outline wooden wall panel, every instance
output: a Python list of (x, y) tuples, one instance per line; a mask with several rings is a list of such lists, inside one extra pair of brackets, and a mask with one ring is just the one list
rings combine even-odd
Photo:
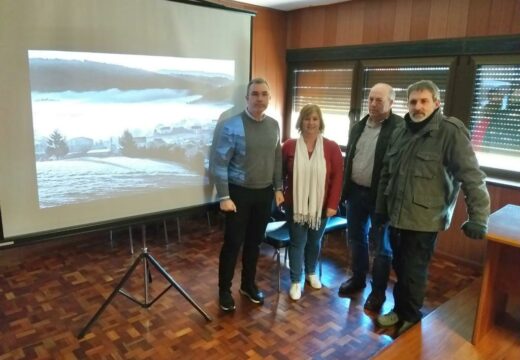
[(520, 33), (520, 1), (516, 1), (515, 5), (514, 14), (512, 22), (511, 33)]
[(363, 17), (363, 43), (380, 43), (393, 41), (393, 30), (396, 19), (395, 20), (396, 14), (395, 0), (389, 0), (384, 2), (372, 1), (366, 1)]
[(492, 0), (470, 0), (471, 5), (468, 10), (468, 20), (466, 32), (466, 36), (483, 36), (488, 35), (488, 26), (490, 19), (489, 15), (491, 12)]
[[(311, 48), (409, 41), (416, 41), (434, 39), (503, 35), (520, 33), (520, 0), (353, 0), (352, 1), (324, 6), (300, 9), (288, 13), (289, 32), (287, 45), (289, 49)], [(311, 35), (305, 28), (310, 18), (312, 22), (312, 27), (316, 29), (325, 29), (325, 31), (317, 30)], [(322, 16), (324, 10), (327, 14), (334, 13), (338, 16)]]
[(302, 23), (301, 19), (302, 13), (301, 11), (293, 11), (288, 15), (287, 20), (288, 24), (287, 29), (287, 43), (300, 44), (300, 40), (299, 39), (302, 32), (301, 27), (302, 29)]
[(416, 41), (425, 39), (429, 38), (428, 37), (429, 20), (431, 16), (430, 12), (431, 8), (431, 4), (432, 0), (414, 0), (412, 3), (412, 7), (410, 35), (410, 41)]
[(252, 72), (252, 77), (263, 77), (267, 79), (271, 88), (271, 100), (269, 108), (267, 112), (282, 123), (284, 110), (284, 104), (286, 85), (286, 65), (285, 61), (286, 39), (286, 13), (264, 9), (259, 9), (253, 23), (253, 52), (252, 57), (253, 61)]
[(326, 20), (324, 7), (319, 7), (311, 12), (304, 12), (302, 18), (303, 23), (301, 27), (301, 32), (300, 39), (309, 43), (313, 47), (318, 47), (324, 40), (326, 40), (324, 32), (325, 26), (326, 26), (325, 21)]
[(505, 187), (498, 185), (489, 185), (488, 188), (490, 194), (491, 200), (491, 212), (493, 212), (508, 204), (520, 205), (520, 190), (510, 187)]
[(412, 4), (413, 0), (396, 0), (396, 20), (394, 26), (393, 36), (393, 40), (397, 42), (406, 41), (410, 40), (411, 17), (412, 9)]
[[(351, 2), (343, 3), (333, 7), (329, 7), (333, 10), (337, 8), (338, 18), (338, 22), (336, 26), (338, 29), (335, 42), (330, 43), (330, 47), (339, 44), (361, 44), (363, 40), (363, 18), (360, 14), (364, 14), (365, 2), (359, 1), (355, 2)], [(306, 44), (300, 44), (303, 48)], [(289, 14), (289, 19), (292, 17)]]
[(489, 28), (488, 32), (499, 34), (508, 34), (513, 26), (512, 21), (513, 23), (515, 5), (519, 0), (493, 0), (492, 3), (491, 11), (490, 15)]
[[(437, 9), (443, 9), (448, 10), (450, 5), (450, 0), (437, 0), (434, 2), (433, 9), (429, 17), (428, 32), (428, 38), (432, 39), (445, 38), (446, 36), (448, 18), (446, 15), (446, 11), (437, 11)], [(417, 24), (415, 24), (414, 28), (417, 28)], [(414, 10), (417, 11), (417, 10), (414, 6)], [(420, 18), (417, 20), (420, 22)]]
[(324, 8), (325, 12), (325, 16), (324, 33), (325, 42), (330, 43), (334, 43), (336, 40), (338, 28), (336, 25), (338, 22), (338, 13), (335, 9), (328, 7)]
[(363, 19), (363, 43), (378, 43), (378, 26), (380, 21), (383, 21), (383, 19), (380, 15), (380, 8), (378, 3), (374, 1), (367, 1), (362, 19)]
[(451, 227), (447, 230), (439, 233), (439, 234), (436, 246), (436, 252), (454, 259), (479, 266), (483, 263), (483, 259), (485, 252), (486, 241), (474, 240), (466, 237), (463, 233), (461, 229), (462, 224), (467, 220), (466, 206), (463, 197), (462, 192), (459, 196), (452, 220)]
[(366, 19), (369, 21), (376, 21), (378, 28), (378, 37), (377, 42), (385, 43), (394, 41), (393, 38), (393, 32), (395, 23), (399, 20), (398, 15), (396, 11), (396, 0), (389, 0), (384, 2), (378, 6), (379, 10), (379, 18), (373, 19)]
[[(457, 204), (452, 221), (451, 227), (446, 231), (440, 233), (436, 247), (436, 252), (456, 259), (462, 261), (479, 266), (483, 264), (486, 247), (486, 241), (473, 240), (466, 237), (460, 229), (461, 225), (467, 220), (467, 215), (465, 203), (461, 191)], [(501, 185), (488, 184), (488, 190), (490, 195), (491, 205), (491, 213), (508, 204), (520, 205), (520, 190), (509, 187), (499, 186)]]
[[(465, 37), (466, 33), (470, 3), (471, 0), (451, 0), (447, 16), (447, 23), (446, 38), (456, 38)], [(439, 9), (435, 3), (433, 11), (437, 11)]]

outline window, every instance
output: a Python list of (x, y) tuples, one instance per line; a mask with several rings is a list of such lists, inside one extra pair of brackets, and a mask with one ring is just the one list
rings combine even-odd
[[(403, 116), (408, 112), (406, 91), (409, 85), (420, 80), (432, 80), (439, 88), (443, 114), (459, 118), (470, 131), (473, 146), (480, 164), (489, 177), (518, 184), (520, 177), (520, 56), (518, 52), (519, 36), (506, 36), (422, 41), (418, 42), (344, 46), (319, 49), (291, 49), (286, 53), (290, 71), (288, 115), (285, 130), (288, 130), (289, 119), (293, 128), (301, 105), (312, 101), (325, 108), (326, 136), (345, 146), (347, 139), (347, 133), (354, 122), (358, 121), (368, 113), (368, 95), (371, 87), (379, 82), (389, 83), (397, 94), (393, 106), (393, 113)], [(328, 99), (334, 99), (335, 107), (330, 106)], [(291, 136), (298, 136), (297, 132), (291, 128)], [(333, 120), (336, 115), (339, 119), (327, 122), (327, 115)]]
[[(415, 59), (414, 63), (407, 65), (406, 60), (394, 61), (390, 62), (384, 61), (379, 61), (376, 63), (365, 63), (365, 67), (363, 71), (363, 89), (362, 112), (361, 116), (368, 114), (368, 97), (371, 87), (377, 83), (386, 83), (393, 86), (396, 96), (392, 109), (395, 114), (403, 116), (408, 112), (407, 101), (407, 89), (409, 85), (420, 80), (431, 80), (439, 87), (441, 104), (444, 104), (445, 95), (448, 84), (449, 74), (450, 69), (448, 64), (452, 60), (438, 60), (438, 64), (421, 64), (422, 59)], [(400, 66), (396, 64), (400, 62)]]
[(311, 65), (302, 65), (292, 71), (292, 103), (290, 117), (290, 137), (295, 138), (299, 136), (299, 134), (295, 127), (301, 108), (307, 104), (312, 103), (319, 105), (322, 111), (324, 121), (325, 125), (324, 136), (335, 141), (340, 145), (346, 145), (347, 143), (350, 124), (348, 115), (350, 108), (350, 104), (352, 88), (353, 65), (346, 63), (329, 63), (331, 64)]
[(480, 165), (489, 168), (520, 172), (520, 58), (516, 58), (517, 64), (478, 64), (475, 79), (475, 87), (471, 109), (470, 126), (472, 140)]

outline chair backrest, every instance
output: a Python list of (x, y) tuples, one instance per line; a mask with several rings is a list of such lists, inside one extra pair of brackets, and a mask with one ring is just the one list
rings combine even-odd
[(328, 219), (325, 229), (324, 233), (326, 234), (337, 230), (343, 230), (347, 228), (348, 223), (346, 218), (341, 216), (333, 216)]
[(324, 233), (326, 234), (337, 230), (343, 230), (347, 228), (348, 220), (347, 222), (346, 215), (346, 208), (345, 203), (340, 203), (338, 207), (337, 215), (334, 216), (329, 218), (326, 225)]
[(266, 230), (264, 242), (276, 248), (283, 248), (288, 246), (290, 241), (289, 228), (289, 224), (285, 221), (277, 221), (268, 223)]
[(338, 210), (336, 215), (332, 217), (329, 218), (325, 229), (325, 234), (338, 230), (343, 230), (347, 228), (346, 209), (345, 203), (340, 203), (338, 207)]
[(272, 221), (267, 224), (266, 231), (266, 235), (269, 234), (271, 234), (279, 229), (285, 225), (286, 225), (286, 221)]

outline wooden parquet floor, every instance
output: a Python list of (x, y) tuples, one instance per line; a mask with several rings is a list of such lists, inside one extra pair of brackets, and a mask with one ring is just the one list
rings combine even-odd
[[(0, 360), (29, 359), (313, 359), (367, 359), (393, 341), (393, 334), (376, 328), (373, 315), (363, 311), (363, 303), (370, 290), (369, 285), (361, 295), (351, 298), (338, 298), (337, 289), (348, 273), (347, 248), (342, 235), (329, 237), (323, 250), (323, 290), (313, 290), (306, 286), (302, 299), (296, 303), (290, 300), (287, 293), (290, 281), (287, 267), (282, 269), (282, 292), (277, 293), (277, 283), (272, 249), (263, 244), (258, 269), (258, 284), (267, 296), (264, 306), (254, 305), (238, 293), (240, 264), (232, 287), (237, 309), (233, 314), (222, 313), (218, 307), (217, 272), (222, 232), (218, 225), (209, 230), (202, 219), (182, 219), (183, 236), (180, 242), (171, 238), (176, 230), (173, 223), (170, 230), (170, 241), (166, 245), (161, 229), (154, 227), (148, 231), (148, 251), (212, 318), (210, 323), (175, 289), (171, 288), (149, 308), (142, 308), (119, 293), (81, 340), (76, 339), (79, 333), (113, 290), (140, 252), (140, 239), (137, 233), (135, 237), (136, 255), (130, 255), (126, 230), (117, 233), (112, 247), (105, 231), (16, 248), (0, 250)], [(424, 310), (426, 314), (469, 285), (480, 274), (475, 270), (435, 257), (432, 264)], [(124, 288), (138, 299), (144, 298), (144, 267), (140, 264)], [(150, 300), (170, 284), (152, 268), (149, 290)], [(384, 310), (390, 310), (393, 306), (390, 285)]]

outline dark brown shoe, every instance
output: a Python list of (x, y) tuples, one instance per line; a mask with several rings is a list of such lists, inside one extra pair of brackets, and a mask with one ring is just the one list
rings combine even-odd
[(340, 296), (347, 296), (351, 295), (360, 291), (366, 287), (366, 284), (364, 280), (355, 277), (351, 277), (351, 278), (341, 284), (339, 288), (338, 293)]
[(372, 291), (369, 295), (364, 305), (364, 308), (369, 311), (378, 312), (380, 311), (386, 299), (386, 297), (384, 294), (382, 295), (376, 293)]

